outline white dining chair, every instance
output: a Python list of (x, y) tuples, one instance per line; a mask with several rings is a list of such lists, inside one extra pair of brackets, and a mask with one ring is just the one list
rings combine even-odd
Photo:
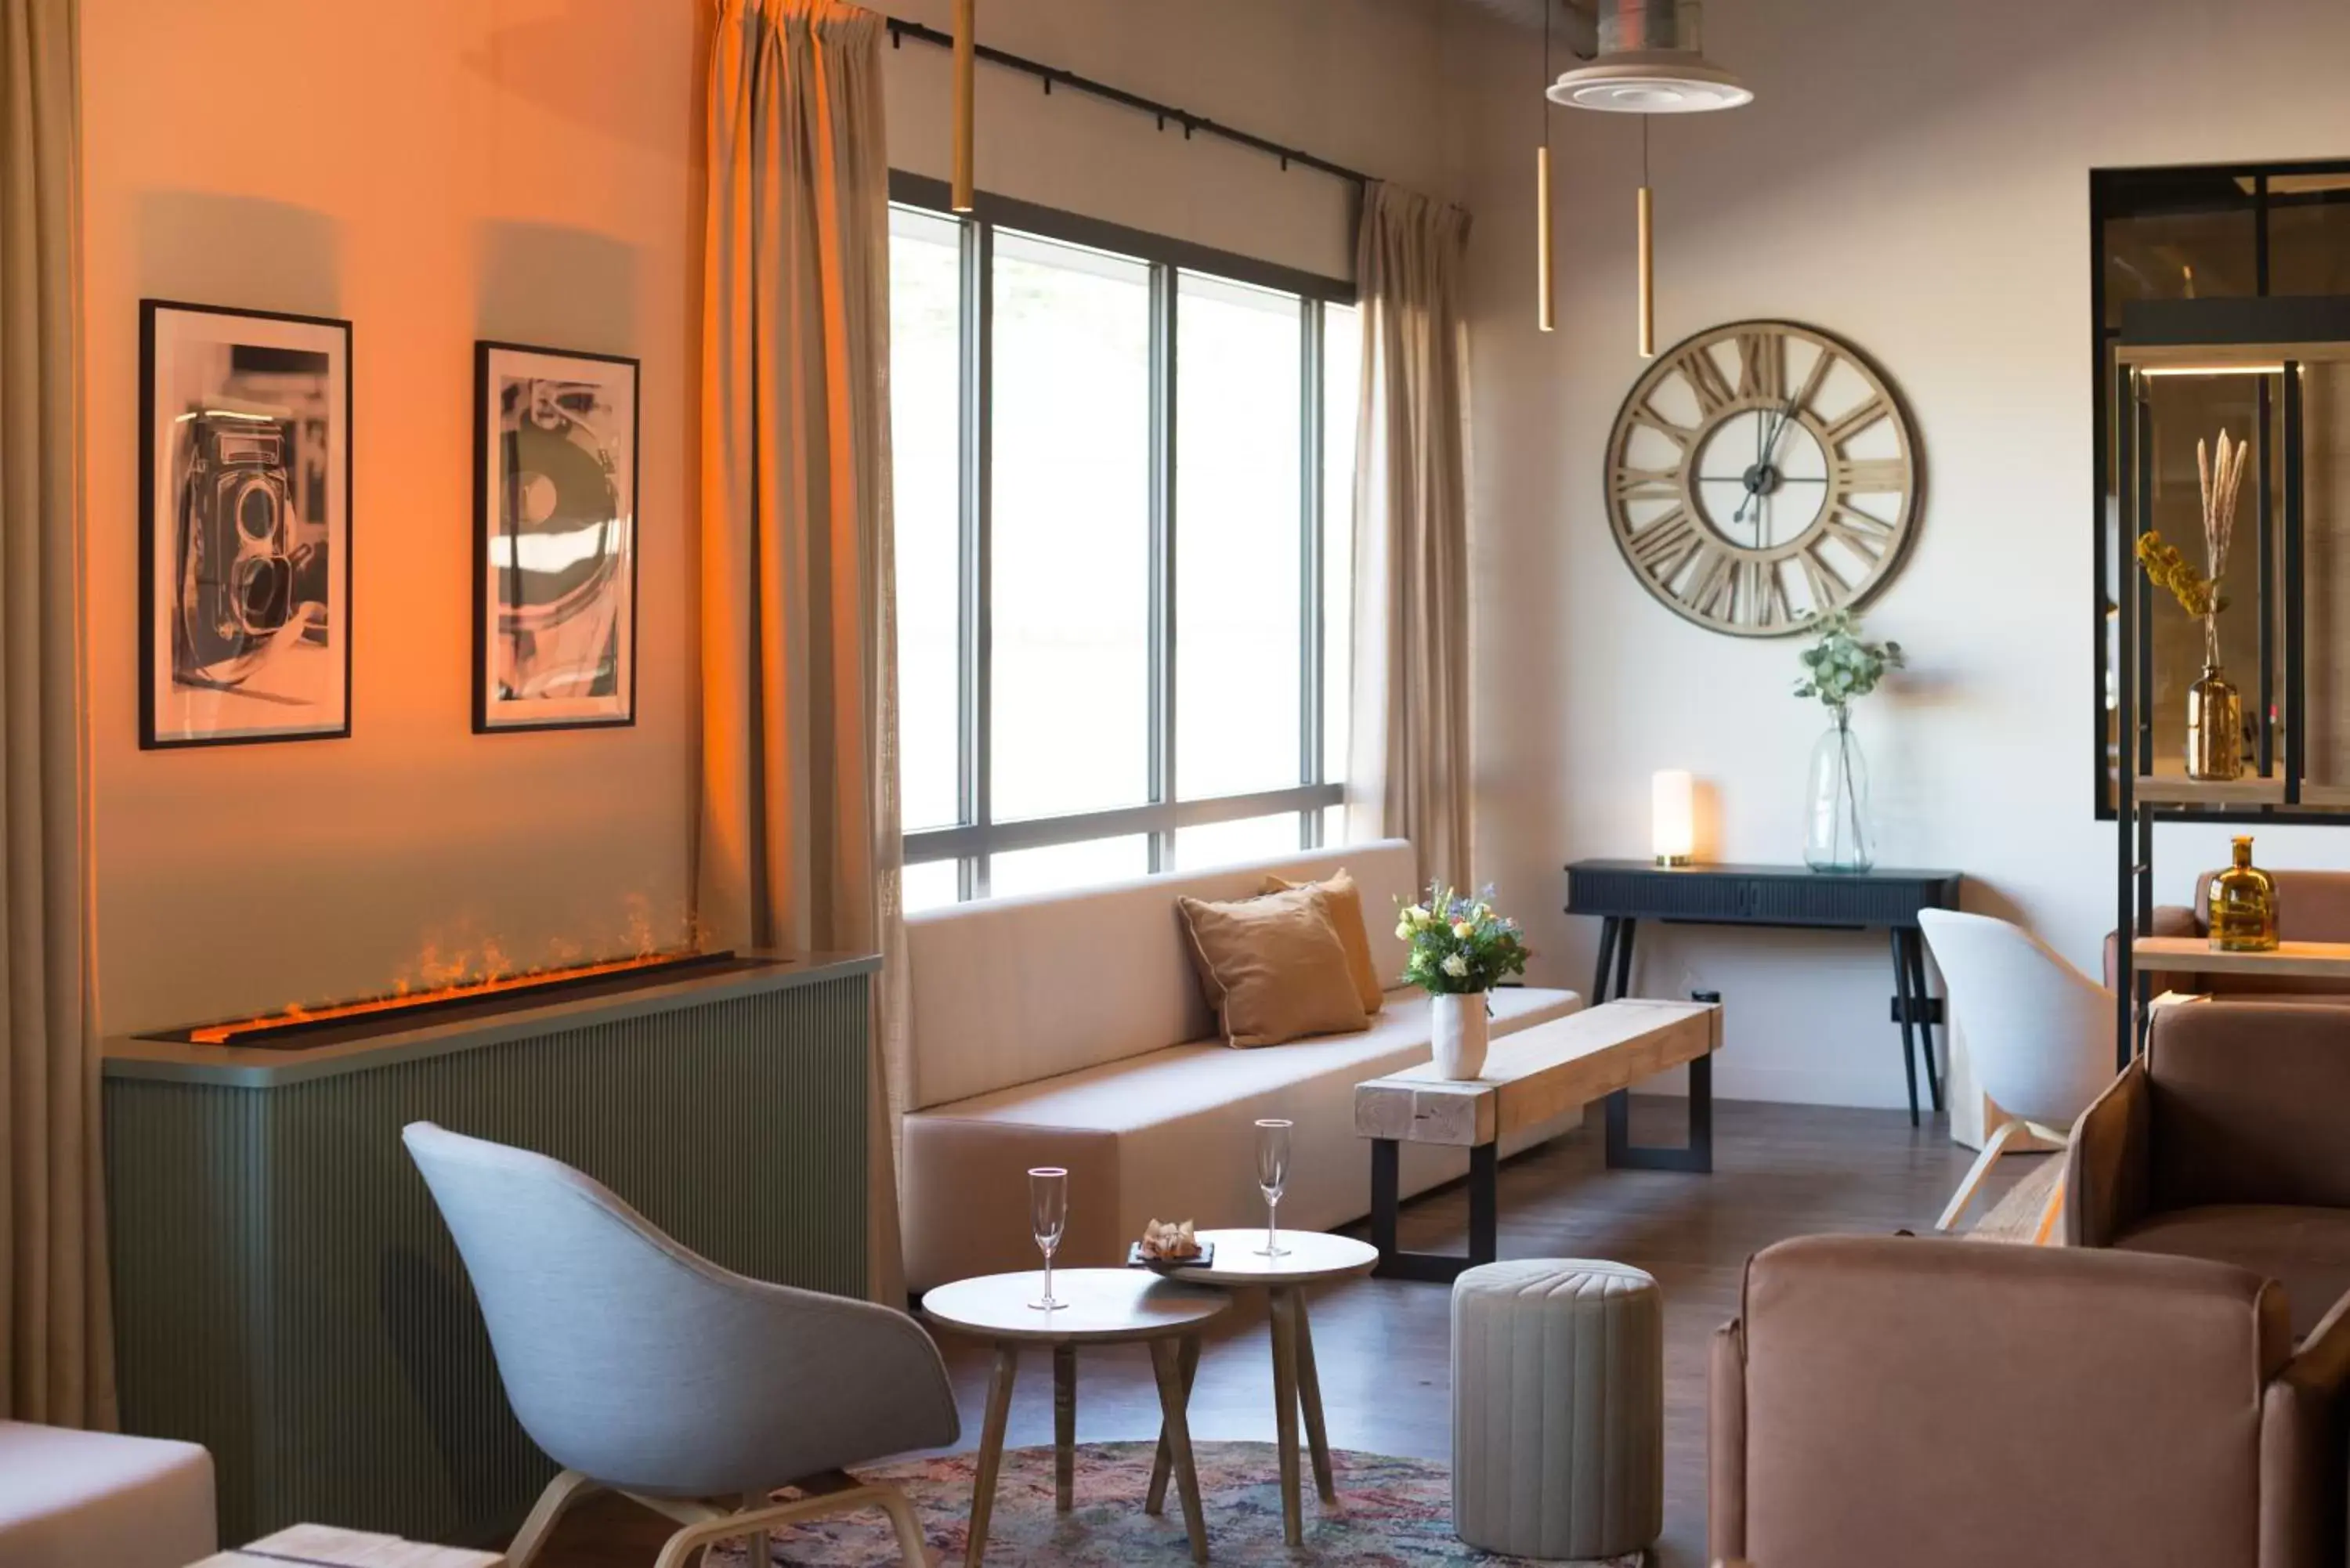
[[(482, 1307), (503, 1384), (525, 1431), (561, 1467), (505, 1554), (510, 1568), (526, 1568), (567, 1508), (599, 1490), (619, 1492), (682, 1526), (660, 1551), (656, 1568), (680, 1568), (712, 1542), (747, 1537), (750, 1563), (765, 1564), (771, 1527), (871, 1507), (888, 1515), (907, 1568), (927, 1563), (921, 1528), (907, 1495), (893, 1484), (860, 1482), (845, 1469), (908, 1449), (944, 1446), (959, 1437), (958, 1413), (940, 1353), (908, 1314), (879, 1305), (754, 1281), (723, 1269), (679, 1245), (600, 1184), (553, 1158), (415, 1122), (402, 1137), (450, 1228)], [(808, 1495), (777, 1502), (772, 1493), (795, 1482)]]
[(1978, 1085), (2005, 1118), (1988, 1133), (1979, 1155), (1936, 1224), (1939, 1231), (1951, 1231), (1992, 1166), (2016, 1137), (2024, 1134), (2062, 1146), (2074, 1122), (2114, 1078), (2115, 996), (2024, 929), (2005, 919), (1928, 909), (1918, 919), (1946, 982), (1953, 1014), (1962, 1026)]

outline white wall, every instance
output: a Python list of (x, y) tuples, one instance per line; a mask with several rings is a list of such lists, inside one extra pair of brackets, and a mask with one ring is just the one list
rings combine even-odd
[[(1452, 161), (1452, 124), (1443, 53), (1455, 6), (1426, 0), (1187, 0), (1181, 5), (1139, 5), (1127, 0), (981, 0), (978, 36), (986, 44), (1093, 78), (1371, 174), (1437, 192)], [(980, 189), (1341, 278), (1353, 275), (1354, 190), (1350, 183), (1204, 136), (1191, 140), (1131, 110), (1064, 90), (1045, 96), (1035, 78), (982, 63), (976, 67), (976, 179)], [(910, 42), (887, 57), (891, 165), (944, 179), (951, 149), (949, 57), (944, 50)], [(951, 0), (901, 0), (885, 8), (909, 20), (950, 29)]]
[[(1851, 337), (1889, 370), (1918, 421), (1929, 477), (1922, 531), (1905, 570), (1872, 607), (1869, 626), (1911, 650), (1913, 670), (1859, 711), (1877, 786), (1882, 864), (1963, 868), (1969, 907), (2021, 918), (2086, 967), (2112, 921), (2115, 832), (2093, 818), (2088, 170), (2097, 166), (2350, 155), (2350, 9), (2336, 0), (1715, 0), (1707, 16), (1708, 50), (1757, 91), (1749, 109), (1653, 125), (1661, 339), (1741, 317), (1794, 317)], [(1690, 627), (1650, 599), (1619, 560), (1601, 506), (1600, 458), (1610, 421), (1634, 378), (1631, 222), (1640, 131), (1637, 120), (1558, 110), (1560, 324), (1547, 339), (1532, 327), (1532, 100), (1542, 76), (1539, 37), (1482, 28), (1465, 32), (1456, 99), (1467, 125), (1466, 192), (1473, 208), (1474, 535), (1480, 867), (1529, 920), (1547, 975), (1587, 986), (1596, 925), (1558, 914), (1565, 861), (1644, 851), (1650, 771), (1689, 766), (1718, 794), (1717, 858), (1798, 861), (1804, 766), (1824, 712), (1790, 696), (1797, 642), (1738, 640)], [(1716, 1081), (1726, 1095), (1887, 1106), (1902, 1099), (1883, 937), (1644, 930), (1638, 987), (1658, 995), (1709, 985), (1726, 993), (1731, 1037)], [(2178, 828), (2158, 843), (2161, 895), (2184, 898), (2195, 871), (2225, 858), (2221, 830)], [(2261, 857), (2273, 864), (2350, 865), (2350, 833), (2307, 829), (2262, 836)]]

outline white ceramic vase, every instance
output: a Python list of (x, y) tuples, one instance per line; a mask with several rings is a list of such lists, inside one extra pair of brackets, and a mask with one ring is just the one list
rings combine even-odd
[(1473, 1080), (1480, 1075), (1487, 1055), (1489, 1041), (1489, 1019), (1486, 995), (1480, 993), (1439, 993), (1431, 995), (1433, 1062), (1442, 1078), (1458, 1081)]

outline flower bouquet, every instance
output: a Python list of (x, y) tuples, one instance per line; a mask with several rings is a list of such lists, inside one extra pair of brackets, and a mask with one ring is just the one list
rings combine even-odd
[(1516, 922), (1495, 913), (1488, 893), (1472, 901), (1440, 885), (1431, 885), (1426, 901), (1400, 909), (1396, 935), (1408, 944), (1409, 955), (1402, 979), (1431, 993), (1433, 1056), (1443, 1077), (1472, 1080), (1482, 1068), (1489, 1039), (1489, 1012), (1484, 994), (1505, 979), (1523, 974), (1530, 955)]

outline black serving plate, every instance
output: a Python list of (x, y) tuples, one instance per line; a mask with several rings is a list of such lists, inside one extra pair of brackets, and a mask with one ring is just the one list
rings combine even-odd
[(1140, 1241), (1130, 1243), (1127, 1267), (1142, 1268), (1159, 1273), (1170, 1273), (1179, 1270), (1212, 1267), (1215, 1247), (1213, 1241), (1202, 1241), (1198, 1256), (1180, 1259), (1149, 1259), (1143, 1256)]

